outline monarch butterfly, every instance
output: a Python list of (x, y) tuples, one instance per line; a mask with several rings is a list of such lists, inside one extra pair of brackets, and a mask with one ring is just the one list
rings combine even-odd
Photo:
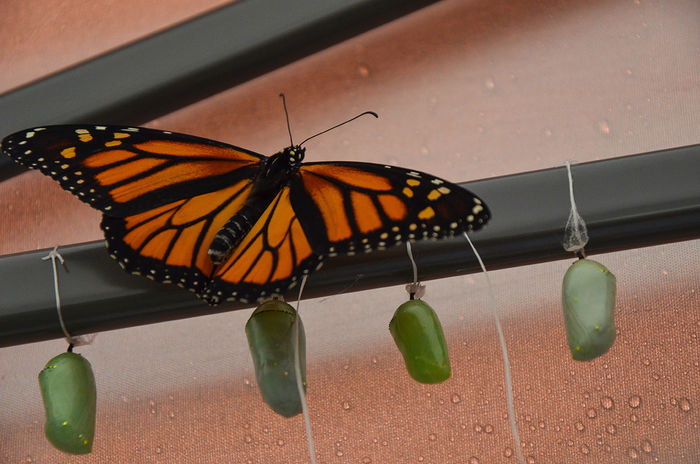
[(104, 214), (101, 224), (110, 254), (126, 271), (187, 288), (214, 306), (223, 300), (236, 300), (246, 303), (285, 293), (304, 275), (320, 267), (324, 258), (342, 254), (350, 255), (393, 246), (407, 240), (434, 239), (478, 229), (489, 220), (490, 213), (483, 201), (467, 190), (429, 174), (385, 165), (344, 161), (302, 163), (306, 148), (294, 144), (269, 157), (232, 145), (188, 135), (137, 127), (84, 125), (38, 127), (13, 134), (2, 140), (2, 151), (24, 166), (38, 169), (59, 182), (61, 186)]
[(39, 382), (46, 415), (45, 434), (50, 442), (58, 449), (73, 454), (86, 454), (91, 452), (94, 435), (96, 410), (96, 387), (94, 375), (89, 362), (81, 355), (71, 352), (65, 352), (55, 357), (49, 361), (39, 375)]

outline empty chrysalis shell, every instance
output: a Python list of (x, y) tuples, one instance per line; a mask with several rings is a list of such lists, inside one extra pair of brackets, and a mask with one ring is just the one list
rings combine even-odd
[[(278, 300), (271, 300), (260, 305), (253, 313), (247, 323), (245, 329), (256, 373), (256, 377), (263, 400), (277, 413), (286, 417), (292, 417), (303, 411), (296, 381), (294, 362), (294, 324), (297, 314), (293, 307), (286, 303)], [(300, 317), (298, 322), (299, 338), (299, 355), (301, 375), (304, 388), (306, 387), (305, 358), (305, 336), (302, 322)]]
[(400, 306), (396, 311), (389, 325), (390, 331), (400, 352), (402, 353), (408, 372), (413, 379), (423, 384), (433, 384), (443, 382), (451, 376), (451, 369), (448, 354), (447, 346), (441, 324), (434, 310), (422, 300), (409, 300)]
[(563, 307), (567, 337), (573, 359), (580, 361), (591, 360), (607, 352), (614, 342), (616, 335), (616, 330), (614, 324), (614, 308), (616, 289), (616, 280), (614, 275), (600, 263), (587, 259), (579, 259), (569, 267), (564, 277), (563, 284)]
[(91, 452), (94, 435), (96, 408), (96, 388), (94, 376), (89, 362), (79, 354), (67, 352), (59, 355), (50, 360), (39, 374), (39, 383), (46, 414), (45, 434), (48, 440), (58, 449), (73, 454), (85, 454)]

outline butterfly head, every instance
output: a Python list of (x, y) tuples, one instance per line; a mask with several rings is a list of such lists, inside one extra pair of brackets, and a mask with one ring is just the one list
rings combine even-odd
[(305, 148), (299, 145), (294, 145), (284, 149), (282, 152), (282, 157), (287, 159), (285, 160), (291, 168), (298, 168), (302, 162), (304, 158), (305, 154)]

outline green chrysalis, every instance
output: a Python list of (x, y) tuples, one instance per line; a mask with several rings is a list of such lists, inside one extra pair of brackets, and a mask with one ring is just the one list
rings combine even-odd
[(574, 360), (583, 361), (591, 360), (607, 352), (615, 341), (616, 331), (614, 324), (614, 308), (616, 288), (616, 280), (614, 275), (600, 263), (587, 259), (580, 259), (569, 267), (564, 277), (562, 294), (565, 323), (568, 341)]
[(39, 383), (46, 414), (45, 434), (47, 438), (57, 449), (73, 454), (86, 454), (91, 452), (94, 435), (96, 410), (96, 388), (94, 376), (89, 362), (79, 354), (67, 352), (59, 355), (50, 360), (39, 374)]
[(451, 371), (446, 342), (440, 322), (434, 310), (422, 300), (410, 300), (398, 307), (388, 327), (399, 350), (403, 355), (407, 370), (412, 378), (420, 383), (431, 384), (443, 382), (451, 376)]
[[(245, 329), (255, 369), (257, 380), (263, 400), (276, 412), (285, 417), (292, 417), (302, 412), (302, 407), (296, 380), (294, 364), (294, 322), (297, 317), (296, 312), (292, 306), (279, 300), (271, 300), (260, 305), (253, 313), (247, 323)], [(299, 335), (299, 356), (302, 380), (304, 387), (306, 387), (305, 358), (305, 336), (302, 322), (300, 317), (298, 321)]]

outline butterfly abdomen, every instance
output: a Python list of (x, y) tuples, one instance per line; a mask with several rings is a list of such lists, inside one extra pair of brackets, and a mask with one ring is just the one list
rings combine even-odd
[(227, 258), (231, 252), (240, 242), (245, 235), (249, 232), (253, 225), (259, 218), (267, 205), (261, 198), (257, 197), (255, 202), (250, 203), (250, 200), (218, 231), (209, 247), (208, 254), (216, 267)]

